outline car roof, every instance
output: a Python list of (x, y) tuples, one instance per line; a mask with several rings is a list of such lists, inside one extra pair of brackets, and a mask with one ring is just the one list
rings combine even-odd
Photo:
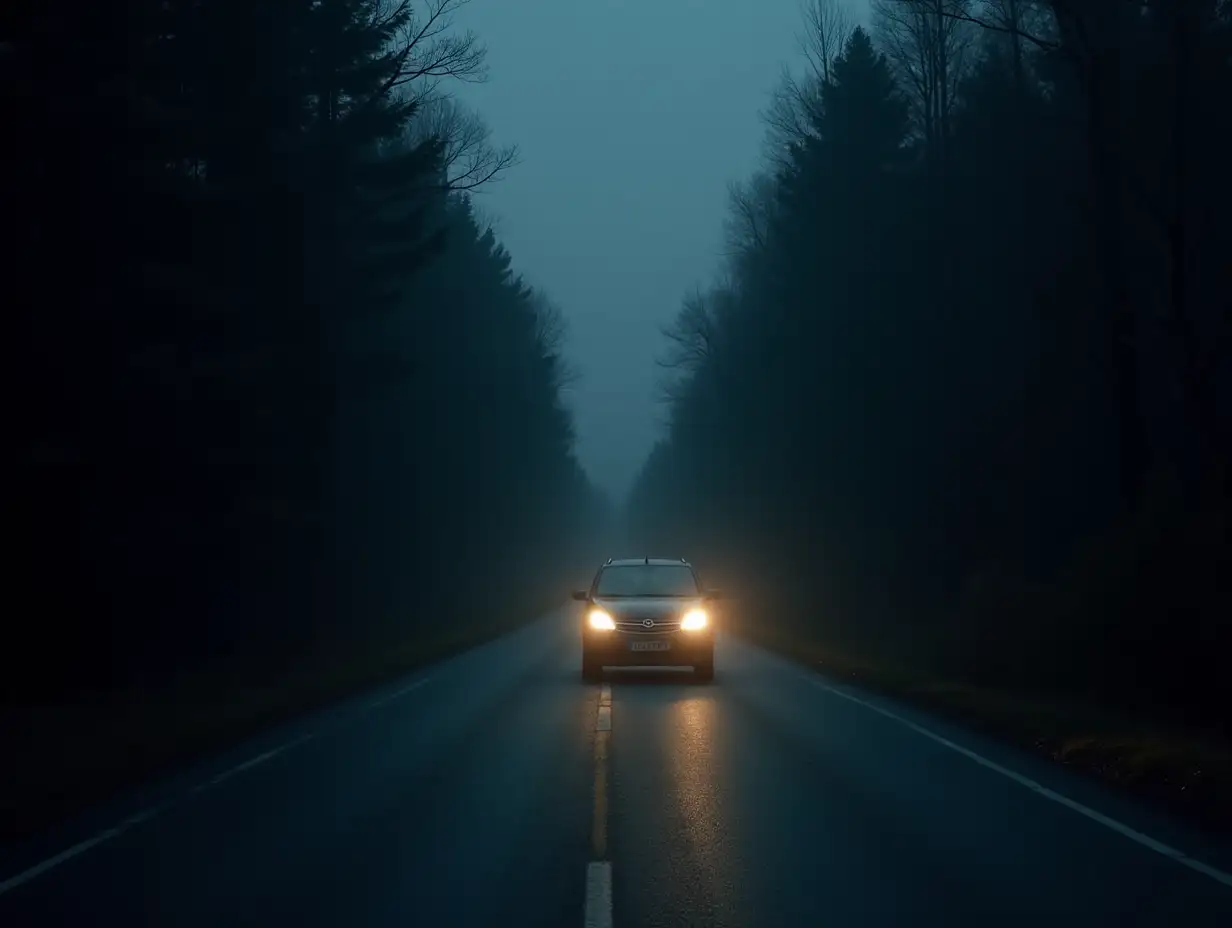
[(616, 566), (652, 565), (667, 566), (691, 566), (684, 558), (678, 558), (635, 557), (637, 558), (621, 558), (617, 559), (609, 558), (603, 567)]

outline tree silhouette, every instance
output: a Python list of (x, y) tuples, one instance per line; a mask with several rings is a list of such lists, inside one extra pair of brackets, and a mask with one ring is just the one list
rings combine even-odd
[(26, 702), (93, 693), (161, 692), (186, 680), (281, 682), (291, 669), (327, 677), (340, 667), (412, 650), (530, 615), (557, 601), (566, 568), (590, 561), (604, 505), (573, 457), (573, 426), (560, 394), (568, 380), (559, 314), (513, 270), (513, 260), (458, 192), (494, 178), (512, 162), (513, 149), (491, 146), (482, 122), (450, 101), (448, 81), (482, 79), (485, 59), (478, 39), (449, 25), (457, 0), (281, 0), (260, 4), (133, 0), (118, 7), (71, 1), (6, 17), (3, 64), (5, 120), (17, 142), (0, 171), (7, 220), (24, 232), (7, 252), (9, 415), (17, 496), (5, 522), (19, 552), (14, 598), (39, 601), (56, 622), (32, 625), (29, 645), (4, 663), (10, 698)]
[(861, 662), (912, 667), (934, 677), (1066, 694), (1214, 722), (1228, 718), (1229, 688), (1212, 655), (1227, 648), (1226, 609), (1228, 422), (1227, 264), (1214, 256), (1230, 242), (1227, 119), (1229, 10), (1218, 4), (965, 2), (897, 0), (883, 3), (872, 34), (856, 29), (828, 70), (809, 69), (767, 112), (767, 159), (755, 198), (738, 185), (728, 229), (729, 253), (719, 282), (686, 297), (662, 360), (671, 369), (668, 426), (633, 487), (626, 529), (642, 547), (690, 552), (738, 595), (749, 633), (803, 640)]

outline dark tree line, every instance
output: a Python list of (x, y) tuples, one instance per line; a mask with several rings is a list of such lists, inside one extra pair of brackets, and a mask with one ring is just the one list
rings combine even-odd
[(492, 147), (480, 122), (449, 99), (449, 82), (483, 77), (483, 48), (448, 22), (457, 0), (145, 0), (71, 2), (6, 6), (0, 50), (7, 146), (0, 181), (6, 237), (3, 286), (7, 334), (7, 614), (23, 643), (5, 649), (5, 680), (16, 699), (43, 699), (85, 690), (153, 688), (180, 676), (244, 667), (269, 676), (306, 661), (351, 660), (466, 626), (483, 627), (551, 605), (559, 598), (563, 563), (588, 562), (604, 505), (574, 458), (559, 311), (512, 268), (510, 256), (474, 209), (468, 193), (509, 165), (513, 152)]
[(765, 171), (733, 190), (729, 256), (721, 279), (687, 299), (669, 331), (664, 384), (671, 422), (631, 495), (629, 532), (657, 550), (688, 551), (738, 586), (749, 620), (868, 661), (907, 663), (953, 679), (1054, 692), (1217, 720), (1232, 717), (1227, 673), (1229, 596), (1229, 313), (1232, 297), (1232, 5), (1205, 0), (877, 0), (871, 29), (848, 29), (839, 6), (814, 0), (806, 44), (812, 68), (786, 77), (766, 113), (769, 130)]

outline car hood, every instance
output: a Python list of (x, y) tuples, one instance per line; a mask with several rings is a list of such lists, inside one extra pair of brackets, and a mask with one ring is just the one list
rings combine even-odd
[(593, 599), (594, 604), (614, 617), (629, 618), (642, 618), (680, 615), (689, 610), (703, 606), (703, 598), (665, 597), (608, 598), (598, 596)]

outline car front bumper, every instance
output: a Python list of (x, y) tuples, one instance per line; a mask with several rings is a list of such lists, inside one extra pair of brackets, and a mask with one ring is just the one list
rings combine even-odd
[[(713, 662), (714, 646), (714, 630), (691, 632), (680, 631), (662, 634), (628, 634), (617, 631), (599, 632), (588, 630), (583, 633), (583, 653), (586, 660), (601, 666), (694, 666)], [(646, 650), (647, 645), (658, 649)]]

